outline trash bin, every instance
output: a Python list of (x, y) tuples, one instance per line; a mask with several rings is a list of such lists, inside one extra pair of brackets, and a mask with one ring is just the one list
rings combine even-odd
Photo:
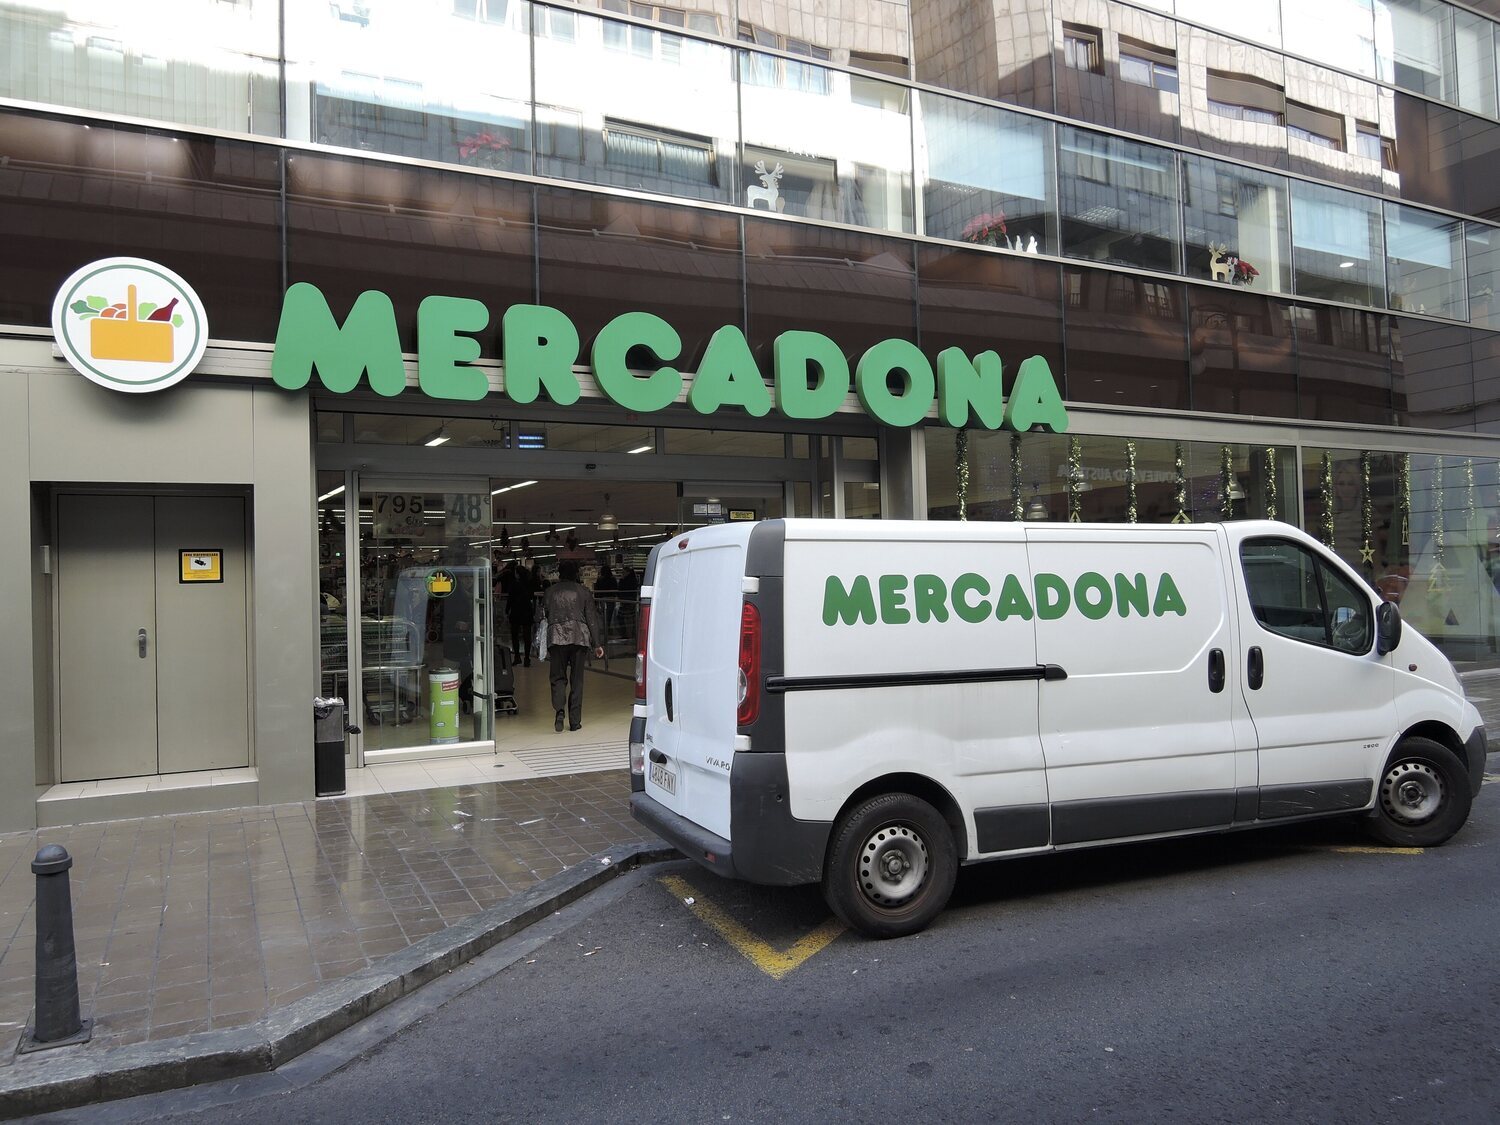
[(429, 674), (430, 742), (434, 744), (446, 744), (459, 742), (458, 722), (460, 711), (459, 703), (460, 673), (453, 669), (438, 669)]
[(345, 793), (346, 735), (349, 729), (346, 723), (344, 699), (336, 697), (329, 698), (315, 697), (314, 702), (315, 793), (318, 797)]

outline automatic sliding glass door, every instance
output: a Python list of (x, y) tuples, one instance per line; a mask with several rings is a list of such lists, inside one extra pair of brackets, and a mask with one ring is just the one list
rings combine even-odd
[(359, 481), (357, 673), (365, 757), (385, 751), (451, 752), (493, 742), (493, 576), (488, 555), (493, 536), (489, 481), (365, 477)]

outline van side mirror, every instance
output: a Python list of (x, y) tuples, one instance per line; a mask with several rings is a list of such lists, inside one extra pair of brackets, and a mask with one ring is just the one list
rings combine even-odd
[(1377, 631), (1377, 655), (1384, 655), (1396, 649), (1401, 639), (1402, 623), (1398, 607), (1393, 602), (1381, 602), (1377, 609), (1376, 617)]

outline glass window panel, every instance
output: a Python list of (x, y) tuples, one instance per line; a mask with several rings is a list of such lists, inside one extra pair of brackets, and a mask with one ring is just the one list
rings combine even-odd
[(1061, 384), (1065, 369), (1062, 353), (1061, 270), (1055, 262), (936, 246), (923, 246), (918, 249), (918, 293), (921, 348), (931, 358), (947, 347), (957, 347), (970, 356), (992, 349), (1000, 353), (1007, 372), (1015, 372), (1021, 361), (1033, 355), (1042, 355)]
[(879, 229), (907, 232), (913, 231), (911, 123), (908, 90), (894, 84), (742, 51), (742, 128), (741, 177), (746, 207)]
[(1390, 318), (1383, 314), (1339, 307), (1292, 305), (1298, 362), (1299, 416), (1307, 419), (1389, 425), (1393, 420)]
[(1394, 408), (1398, 425), (1428, 429), (1472, 429), (1475, 424), (1475, 366), (1471, 340), (1473, 333), (1465, 326), (1392, 316), (1392, 359)]
[(1175, 154), (1165, 149), (1065, 126), (1059, 126), (1059, 168), (1062, 251), (1065, 255), (1174, 273), (1179, 271), (1178, 189)]
[(1185, 289), (1184, 285), (1120, 272), (1091, 270), (1070, 266), (1063, 273), (1067, 357), (1066, 397), (1071, 400), (1172, 409), (1189, 408), (1188, 355)]
[(1185, 238), (1188, 275), (1279, 293), (1291, 291), (1290, 201), (1288, 181), (1283, 177), (1192, 155), (1183, 155), (1186, 227)]
[(1296, 293), (1360, 305), (1378, 305), (1384, 302), (1384, 257), (1380, 205), (1377, 200), (1294, 180), (1292, 187), (1292, 226)]
[(1453, 8), (1455, 49), (1454, 68), (1457, 85), (1456, 103), (1470, 111), (1491, 116), (1496, 114), (1496, 88), (1495, 23), (1481, 16), (1458, 8)]
[(1390, 308), (1458, 319), (1467, 319), (1464, 273), (1464, 249), (1462, 241), (1463, 222), (1398, 204), (1386, 203), (1385, 208), (1386, 219), (1388, 296)]
[(341, 443), (344, 439), (344, 413), (335, 411), (320, 411), (316, 412), (316, 427), (317, 433), (316, 440), (320, 443)]
[(1404, 532), (1402, 565), (1393, 568), (1396, 576), (1407, 580), (1399, 596), (1402, 617), (1454, 660), (1492, 658), (1497, 642), (1496, 629), (1500, 616), (1500, 597), (1496, 594), (1495, 577), (1500, 573), (1499, 540), (1500, 514), (1496, 505), (1497, 464), (1493, 459), (1409, 454), (1409, 500), (1396, 500), (1397, 519)]
[(1500, 229), (1471, 222), (1465, 224), (1465, 242), (1468, 272), (1468, 303), (1471, 323), (1478, 327), (1492, 329), (1500, 328), (1500, 303), (1496, 299), (1496, 290), (1500, 283)]
[(649, 311), (666, 319), (679, 333), (684, 346), (678, 367), (692, 371), (711, 334), (724, 324), (744, 324), (739, 222), (736, 216), (681, 206), (607, 197), (555, 188), (537, 194), (541, 301), (565, 311), (578, 328), (585, 355), (598, 331), (613, 317), (629, 311)]
[(310, 282), (321, 288), (336, 316), (342, 319), (374, 277), (393, 301), (404, 351), (416, 352), (416, 312), (423, 298), (434, 293), (480, 299), (492, 313), (491, 327), (479, 336), (484, 357), (497, 357), (499, 318), (507, 306), (535, 300), (532, 190), (528, 185), (434, 169), (366, 162), (352, 157), (296, 152), (287, 157), (287, 251), (289, 280)]
[[(384, 4), (371, 11), (363, 4), (286, 4), (288, 136), (295, 139), (491, 169), (531, 172), (531, 37), (528, 30), (530, 6), (521, 0), (499, 3), (488, 2), (443, 6)], [(363, 19), (339, 18), (340, 10), (367, 10)]]
[(1452, 42), (1452, 8), (1441, 0), (1376, 0), (1375, 11), (1379, 77), (1402, 88), (1452, 102), (1456, 94)]
[(921, 97), (921, 147), (925, 154), (924, 199), (926, 233), (934, 236), (998, 246), (1024, 252), (1056, 253), (1056, 206), (1053, 188), (1053, 128), (1050, 123), (992, 107), (924, 93)]
[(136, 5), (0, 3), (0, 42), (4, 47), (4, 64), (0, 66), (0, 97), (4, 97), (222, 130), (280, 136), (281, 126), (277, 60), (281, 18), (277, 0), (242, 0), (236, 4), (178, 2)]
[(1273, 300), (1241, 288), (1188, 286), (1193, 407), (1197, 410), (1233, 415), (1293, 418), (1297, 416), (1297, 356), (1292, 318), (1285, 302)]
[(770, 346), (776, 335), (789, 330), (817, 331), (835, 340), (854, 366), (865, 349), (887, 338), (916, 339), (914, 250), (910, 243), (866, 233), (763, 219), (745, 218), (745, 255), (748, 337), (762, 361), (762, 371), (769, 373)]
[(265, 341), (275, 338), (282, 288), (278, 257), (280, 153), (275, 146), (193, 136), (176, 137), (124, 127), (0, 111), (0, 245), (4, 246), (0, 279), (0, 322), (43, 326), (51, 324), (51, 303), (58, 285), (74, 265), (116, 255), (149, 258), (188, 278), (205, 304), (215, 339)]
[(1220, 30), (1257, 45), (1276, 47), (1282, 46), (1280, 0), (1237, 0), (1233, 3), (1227, 3), (1223, 0), (1176, 0), (1176, 14), (1186, 21)]
[(733, 169), (737, 125), (732, 48), (635, 26), (628, 37), (610, 34), (613, 22), (578, 13), (574, 38), (567, 41), (537, 38), (536, 100), (558, 110), (549, 116), (576, 121), (581, 145), (568, 151), (538, 152), (537, 170), (541, 174), (663, 194), (728, 202), (734, 198)]
[(1315, 3), (1299, 3), (1290, 1), (1282, 4), (1283, 42), (1286, 51), (1342, 70), (1371, 77), (1376, 76), (1374, 0), (1319, 0)]
[(869, 438), (845, 436), (842, 440), (841, 449), (842, 458), (846, 461), (859, 460), (876, 460), (878, 456), (878, 441), (874, 437)]

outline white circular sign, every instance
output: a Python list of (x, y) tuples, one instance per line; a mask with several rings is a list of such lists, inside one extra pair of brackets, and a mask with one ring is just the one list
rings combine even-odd
[(53, 304), (52, 325), (57, 344), (70, 365), (92, 381), (120, 392), (139, 393), (161, 390), (183, 380), (200, 362), (209, 339), (206, 313), (196, 293), (178, 274), (156, 263), (139, 258), (117, 257), (96, 261), (75, 271), (59, 289)]

